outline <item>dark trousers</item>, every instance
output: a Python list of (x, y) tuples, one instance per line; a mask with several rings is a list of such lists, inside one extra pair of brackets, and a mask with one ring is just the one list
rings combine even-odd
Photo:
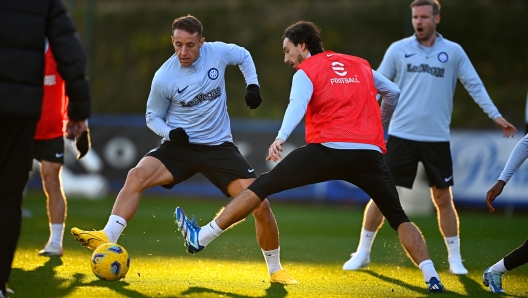
[(12, 118), (4, 116), (0, 118), (0, 244), (0, 288), (5, 294), (5, 284), (9, 278), (12, 263), (21, 228), (21, 216), (22, 194), (26, 183), (28, 179), (28, 173), (31, 168), (32, 157), (31, 156), (31, 150), (37, 119), (32, 119)]
[(332, 149), (320, 144), (307, 144), (291, 152), (269, 172), (261, 174), (248, 188), (252, 191), (262, 200), (275, 193), (301, 186), (332, 180), (343, 180), (355, 185), (367, 193), (376, 204), (391, 226), (396, 231), (401, 223), (410, 221), (401, 206), (396, 188), (391, 175), (380, 152), (372, 150), (354, 150)]
[(513, 251), (505, 257), (504, 258), (504, 262), (505, 268), (509, 271), (527, 263), (528, 263), (528, 239), (526, 239), (526, 241), (519, 247)]

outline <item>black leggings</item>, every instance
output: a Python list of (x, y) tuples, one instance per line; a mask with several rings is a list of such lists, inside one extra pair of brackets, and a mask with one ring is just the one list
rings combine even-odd
[(521, 246), (514, 250), (504, 258), (504, 264), (507, 270), (509, 271), (527, 263), (528, 263), (528, 238)]
[(293, 151), (282, 160), (270, 171), (259, 176), (248, 188), (252, 191), (262, 200), (272, 194), (297, 187), (332, 180), (344, 180), (357, 186), (367, 193), (374, 201), (393, 229), (397, 231), (400, 224), (409, 221), (401, 206), (396, 188), (389, 171), (380, 152), (372, 150), (356, 150), (334, 149), (326, 147), (320, 144), (308, 144)]

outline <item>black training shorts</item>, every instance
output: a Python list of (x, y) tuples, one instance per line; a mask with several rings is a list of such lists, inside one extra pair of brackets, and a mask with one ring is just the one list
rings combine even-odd
[(430, 186), (434, 186), (441, 189), (447, 188), (454, 185), (452, 160), (449, 142), (428, 142), (414, 141), (400, 138), (393, 136), (389, 136), (387, 143), (387, 152), (385, 155), (385, 159), (396, 185), (411, 188), (415, 179), (419, 160), (424, 166), (428, 181)]
[(32, 152), (33, 158), (39, 161), (39, 162), (43, 160), (46, 161), (62, 164), (64, 164), (64, 154), (65, 150), (64, 145), (64, 141), (63, 137), (56, 138), (47, 140), (34, 140), (33, 145)]
[(172, 183), (167, 185), (163, 185), (164, 188), (170, 189), (175, 185), (188, 179), (199, 172), (201, 173), (228, 197), (231, 197), (227, 190), (228, 185), (233, 181), (237, 179), (243, 179), (256, 178), (256, 174), (253, 167), (249, 163), (242, 155), (234, 144), (229, 142), (214, 146), (193, 144), (181, 145), (171, 145), (169, 141), (165, 141), (160, 147), (153, 150), (146, 154), (146, 156), (151, 156), (160, 160), (171, 173), (174, 179)]
[(397, 230), (400, 224), (409, 220), (401, 206), (396, 188), (381, 153), (374, 150), (356, 150), (334, 149), (318, 144), (308, 144), (291, 152), (270, 171), (259, 176), (248, 188), (256, 194), (261, 200), (275, 193), (286, 190), (310, 184), (332, 180), (344, 180), (357, 186), (367, 193), (374, 201), (393, 229)]

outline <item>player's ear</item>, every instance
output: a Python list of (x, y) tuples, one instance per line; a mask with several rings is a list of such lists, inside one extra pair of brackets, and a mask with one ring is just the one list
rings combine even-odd
[(202, 37), (200, 40), (200, 44), (199, 42), (200, 45), (200, 49), (202, 47), (205, 41), (205, 37)]
[(435, 25), (438, 25), (440, 21), (440, 14), (438, 14), (434, 16), (434, 21)]

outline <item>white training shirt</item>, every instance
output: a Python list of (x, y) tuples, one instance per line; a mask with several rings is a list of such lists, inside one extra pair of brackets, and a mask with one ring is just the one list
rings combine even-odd
[(528, 157), (528, 134), (518, 142), (512, 151), (508, 160), (501, 174), (500, 175), (499, 179), (507, 183), (513, 175), (521, 165)]
[[(309, 101), (310, 101), (313, 93), (313, 85), (311, 81), (303, 70), (299, 70), (294, 74), (290, 96), (290, 101), (286, 110), (282, 124), (277, 137), (286, 140), (305, 115)], [(392, 82), (372, 69), (375, 87), (383, 97), (381, 108), (382, 123), (387, 123), (391, 116), (398, 102), (399, 94), (399, 88)], [(382, 152), (378, 146), (370, 144), (341, 142), (327, 142), (321, 144), (327, 147), (337, 149), (361, 149), (374, 150)]]
[(414, 35), (410, 37), (394, 42), (387, 50), (377, 71), (397, 84), (401, 91), (400, 99), (389, 126), (389, 135), (416, 141), (450, 141), (450, 126), (456, 82), (458, 78), (475, 101), (488, 115), (493, 120), (501, 116), (485, 89), (483, 84), (466, 54), (461, 46), (444, 38), (439, 33), (432, 47), (424, 49)]
[(227, 65), (238, 65), (246, 81), (246, 85), (258, 83), (255, 65), (249, 52), (241, 46), (220, 42), (205, 42), (200, 50), (200, 57), (192, 65), (185, 67), (181, 65), (176, 54), (169, 58), (154, 75), (147, 104), (146, 119), (147, 126), (157, 134), (163, 137), (163, 142), (169, 138), (169, 134), (172, 129), (179, 127), (183, 128), (189, 136), (189, 143), (209, 145), (217, 145), (227, 142), (232, 142), (229, 116), (227, 112), (225, 82), (225, 69)]

